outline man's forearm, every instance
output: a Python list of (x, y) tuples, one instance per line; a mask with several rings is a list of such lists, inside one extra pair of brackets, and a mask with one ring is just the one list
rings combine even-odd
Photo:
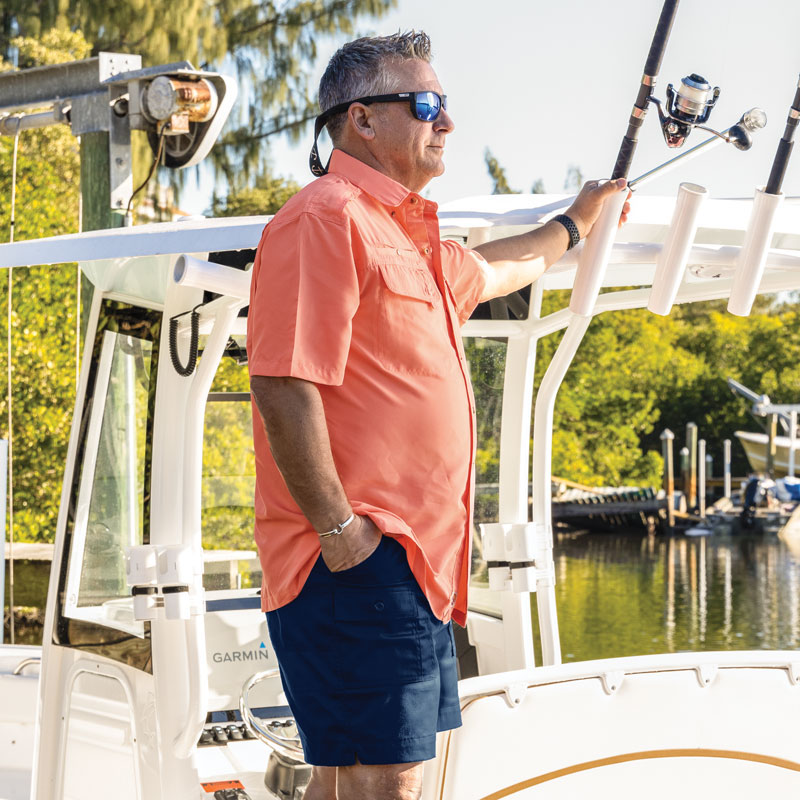
[[(486, 260), (490, 267), (482, 301), (509, 294), (535, 281), (566, 252), (570, 243), (570, 236), (565, 226), (552, 219), (540, 228), (521, 235), (497, 240), (480, 245), (475, 248)], [(576, 226), (580, 238), (587, 236), (598, 218), (607, 199), (626, 187), (625, 178), (604, 183), (593, 181), (586, 183), (570, 207), (565, 212)], [(620, 217), (620, 224), (626, 221), (629, 205), (626, 201)]]
[(330, 530), (347, 518), (351, 512), (350, 504), (342, 486), (332, 455), (322, 402), (317, 388), (313, 383), (293, 378), (277, 378), (253, 376), (251, 380), (251, 391), (266, 429), (272, 454), (291, 495), (312, 526), (319, 532)]
[(489, 242), (475, 247), (475, 251), (481, 254), (489, 264), (490, 269), (485, 290), (481, 298), (484, 301), (508, 294), (534, 282), (554, 263), (566, 252), (570, 241), (569, 235), (565, 227), (558, 222), (550, 221), (540, 228), (526, 233)]

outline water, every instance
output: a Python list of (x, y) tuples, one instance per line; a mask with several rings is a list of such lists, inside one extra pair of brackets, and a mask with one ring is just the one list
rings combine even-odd
[(554, 550), (557, 581), (556, 590), (563, 659), (569, 661), (667, 652), (766, 649), (796, 649), (800, 643), (800, 562), (776, 536), (651, 537), (621, 533), (560, 535)]
[[(776, 536), (648, 537), (638, 533), (559, 534), (554, 551), (557, 581), (556, 589), (563, 658), (568, 661), (691, 650), (793, 649), (800, 647), (800, 561)], [(42, 609), (41, 614), (29, 608), (25, 611), (26, 624), (18, 628), (17, 643), (40, 643), (49, 562), (18, 562), (16, 600), (21, 605)]]

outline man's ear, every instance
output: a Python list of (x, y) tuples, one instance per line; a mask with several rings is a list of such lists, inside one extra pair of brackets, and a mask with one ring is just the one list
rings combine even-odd
[(373, 127), (373, 115), (371, 109), (367, 106), (357, 103), (350, 106), (347, 112), (350, 124), (355, 132), (361, 139), (370, 141), (375, 138), (375, 131)]

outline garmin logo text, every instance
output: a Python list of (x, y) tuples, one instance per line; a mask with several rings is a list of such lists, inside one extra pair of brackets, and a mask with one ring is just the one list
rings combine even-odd
[(212, 655), (212, 660), (216, 663), (245, 662), (250, 662), (269, 659), (269, 653), (263, 641), (258, 649), (233, 651), (215, 652)]

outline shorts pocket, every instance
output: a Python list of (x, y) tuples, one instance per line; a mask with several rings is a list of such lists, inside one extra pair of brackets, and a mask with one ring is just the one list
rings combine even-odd
[(431, 647), (430, 636), (425, 633), (419, 619), (419, 602), (412, 589), (400, 587), (371, 587), (339, 586), (334, 589), (334, 616), (337, 633), (337, 651), (336, 668), (343, 691), (355, 691), (383, 686), (396, 686), (424, 679), (423, 664), (429, 660), (422, 649)]
[(328, 573), (333, 577), (334, 581), (343, 585), (382, 587), (390, 585), (406, 584), (416, 587), (416, 581), (410, 569), (404, 548), (392, 536), (384, 535), (375, 551), (363, 561), (352, 567), (344, 570)]
[(382, 536), (381, 540), (373, 552), (362, 561), (352, 567), (347, 568), (343, 570), (338, 570), (334, 572), (328, 569), (320, 554), (320, 560), (327, 571), (333, 576), (347, 578), (351, 577), (356, 578), (359, 576), (367, 576), (373, 573), (374, 562), (380, 559), (382, 549), (385, 547), (387, 536)]
[(356, 587), (344, 586), (336, 589), (334, 593), (334, 618), (341, 621), (360, 622), (382, 622), (417, 618), (418, 614), (418, 606), (416, 596), (410, 589), (399, 587)]

